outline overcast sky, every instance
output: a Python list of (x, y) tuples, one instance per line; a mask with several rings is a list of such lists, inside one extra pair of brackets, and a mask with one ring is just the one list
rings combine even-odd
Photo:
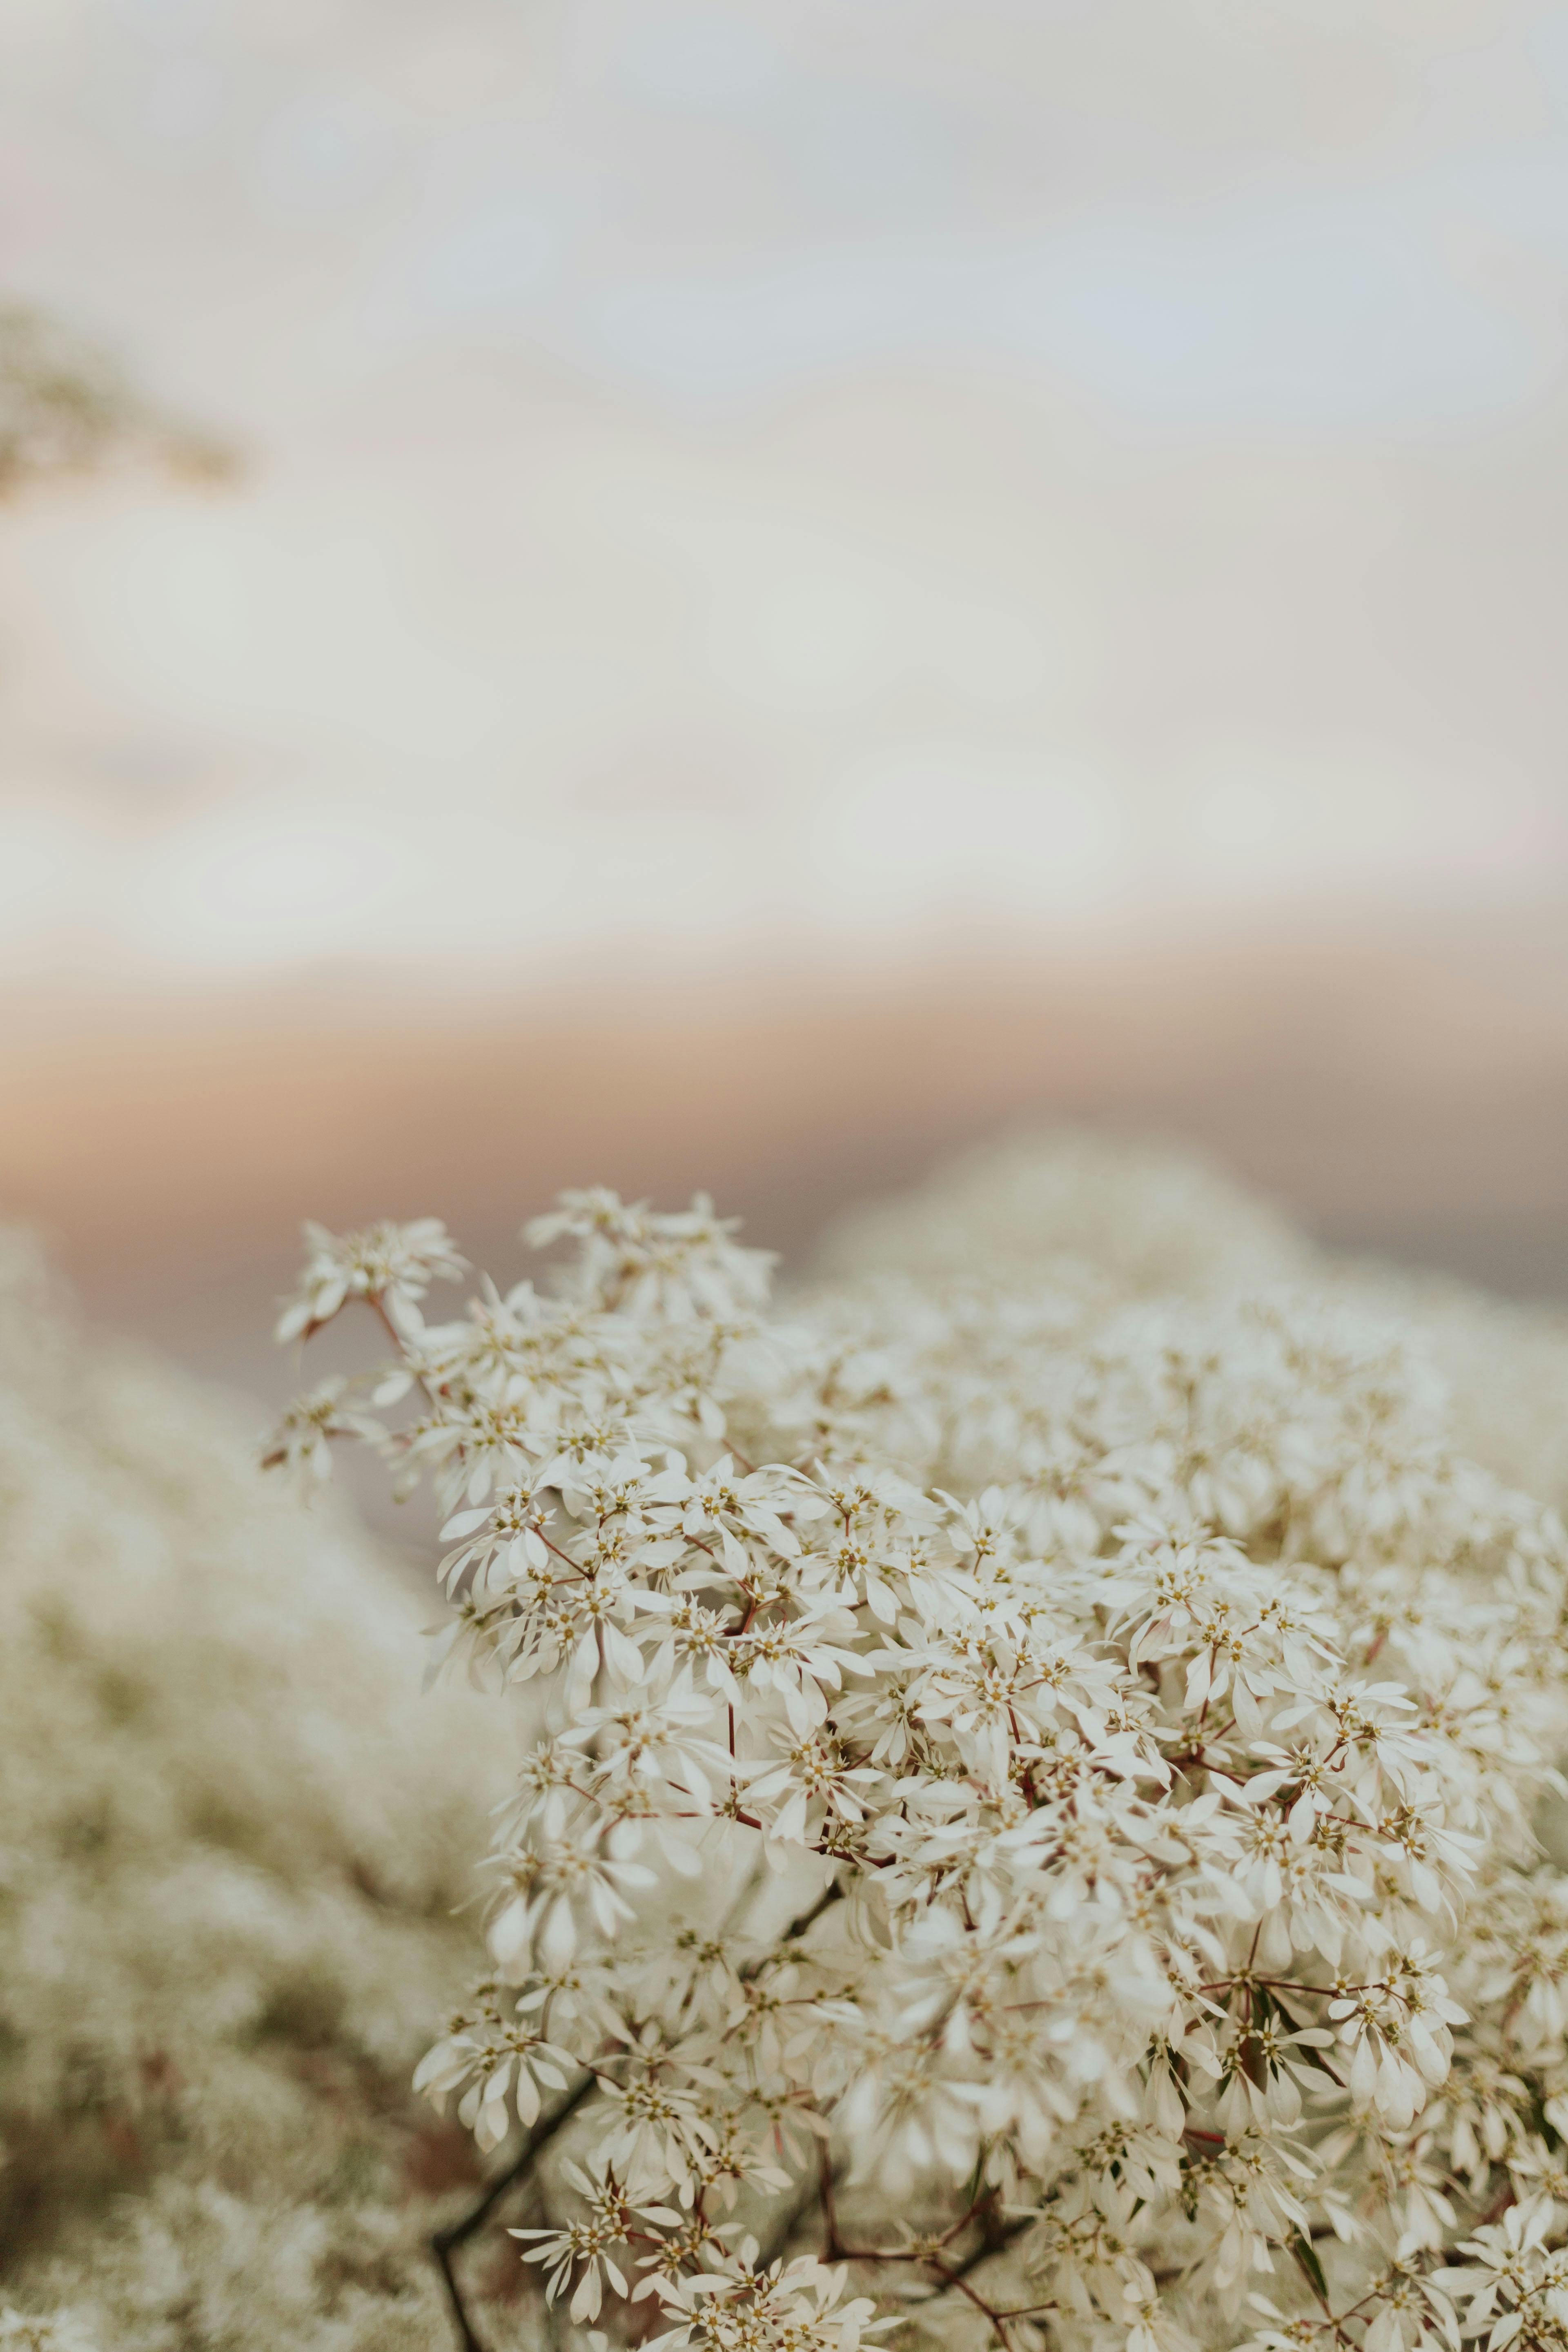
[(496, 975), (561, 955), (733, 957), (739, 944), (873, 958), (930, 933), (1048, 939), (1289, 913), (1536, 902), (1568, 878), (1564, 326), (1568, 314), (1568, 10), (1521, 4), (845, 0), (691, 7), (637, 0), (0, 0), (0, 282), (103, 335), (165, 399), (236, 438), (250, 459), (237, 488), (206, 495), (137, 480), (29, 502), (0, 516), (0, 975), (104, 981), (285, 974), (336, 957)]

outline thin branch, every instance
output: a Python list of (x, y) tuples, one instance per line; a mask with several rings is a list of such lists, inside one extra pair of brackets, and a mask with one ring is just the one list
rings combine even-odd
[(838, 2176), (830, 2167), (824, 2150), (818, 2192), (824, 2216), (825, 2232), (824, 2259), (858, 2262), (872, 2265), (910, 2263), (932, 2272), (942, 2283), (931, 2299), (934, 2301), (945, 2293), (957, 2292), (985, 2317), (1003, 2352), (1015, 2352), (1006, 2324), (1055, 2305), (1021, 2306), (1009, 2312), (995, 2308), (969, 2284), (969, 2274), (992, 2254), (998, 2252), (1031, 2225), (1030, 2217), (1021, 2217), (997, 2231), (981, 2220), (981, 2242), (969, 2255), (955, 2263), (943, 2259), (942, 2250), (978, 2218), (988, 2192), (985, 2189), (939, 2240), (903, 2249), (846, 2246), (839, 2233), (834, 2193)]
[(841, 1880), (835, 1877), (814, 1903), (784, 1930), (777, 1941), (784, 1943), (803, 1937), (822, 1915), (846, 1895)]
[(953, 2267), (959, 2274), (965, 2275), (994, 2253), (1003, 2251), (1032, 2226), (1033, 2217), (1026, 2215), (1009, 2221), (1000, 2229), (988, 2232), (977, 2248)]
[(482, 2228), (496, 2208), (528, 2172), (538, 2154), (581, 2106), (595, 2086), (596, 2076), (590, 2071), (564, 2099), (529, 2135), (516, 2158), (489, 2183), (478, 2200), (460, 2219), (433, 2232), (429, 2244), (444, 2284), (463, 2352), (489, 2352), (473, 2327), (453, 2265), (453, 2254)]
[[(823, 2202), (823, 2184), (807, 2170), (796, 2196), (777, 2218), (766, 2242), (761, 2249), (754, 2268), (758, 2271), (765, 2270), (785, 2251), (795, 2230), (813, 2207)], [(834, 2172), (828, 2178), (835, 2182), (840, 2176)]]
[[(474, 2327), (454, 2267), (453, 2255), (483, 2227), (503, 2198), (525, 2177), (541, 2150), (586, 2099), (595, 2086), (596, 2075), (589, 2071), (570, 2095), (530, 2135), (515, 2159), (489, 2182), (477, 2202), (460, 2219), (432, 2234), (430, 2248), (442, 2278), (463, 2352), (489, 2352)], [(844, 1895), (845, 1889), (837, 1878), (778, 1937), (773, 1948), (800, 1939), (824, 1913)], [(738, 1972), (743, 1981), (755, 1978), (767, 1964), (771, 1952)]]

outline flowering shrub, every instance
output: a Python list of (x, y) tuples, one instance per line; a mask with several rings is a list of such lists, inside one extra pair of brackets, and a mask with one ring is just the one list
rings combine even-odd
[(529, 1232), (573, 1251), (547, 1286), (484, 1287), (459, 1320), (426, 1320), (428, 1288), (458, 1266), (434, 1221), (335, 1240), (318, 1230), (285, 1332), (304, 1338), (358, 1298), (379, 1315), (390, 1360), (312, 1391), (287, 1416), (273, 1455), (314, 1479), (345, 1434), (379, 1449), (403, 1488), (431, 1476), (445, 1512), (443, 1659), (532, 1702), (536, 1728), (485, 1876), (489, 1969), (416, 2077), (491, 2149), (522, 2127), (538, 2209), (515, 2235), (571, 2320), (711, 2352), (846, 2352), (876, 2333), (1090, 2352), (1568, 2344), (1568, 1879), (1544, 1860), (1531, 1823), (1568, 1729), (1563, 1620), (1568, 1548), (1558, 1518), (1456, 1451), (1428, 1355), (1354, 1298), (1270, 1286), (1309, 1261), (1258, 1219), (1237, 1277), (1217, 1225), (1178, 1294), (1158, 1295), (1173, 1233), (1116, 1271), (1027, 1247), (963, 1249), (931, 1210), (923, 1255), (858, 1239), (858, 1274), (771, 1311), (768, 1265), (701, 1201), (672, 1216), (584, 1192)]
[(166, 2352), (198, 2344), (234, 2352), (429, 2352), (447, 2325), (424, 2237), (475, 2178), (474, 2152), (406, 2089), (432, 2015), (460, 1992), (472, 1958), (472, 1928), (457, 1917), (514, 1753), (499, 1711), (460, 1688), (418, 1704), (420, 1603), (342, 1513), (302, 1513), (256, 1476), (247, 1419), (168, 1367), (81, 1335), (22, 1244), (0, 1229), (0, 2347), (25, 2352)]

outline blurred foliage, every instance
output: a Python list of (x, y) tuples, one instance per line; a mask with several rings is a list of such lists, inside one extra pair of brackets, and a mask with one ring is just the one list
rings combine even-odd
[(116, 460), (148, 463), (186, 480), (209, 483), (227, 479), (237, 470), (237, 456), (228, 444), (163, 411), (137, 390), (116, 361), (102, 349), (36, 306), (16, 302), (0, 305), (0, 498), (34, 485), (95, 471)]
[[(471, 2197), (479, 2168), (469, 2136), (413, 2098), (409, 2079), (432, 2022), (461, 1991), (477, 1954), (475, 1924), (460, 1912), (513, 1756), (510, 1730), (471, 1692), (417, 1694), (426, 1604), (342, 1515), (299, 1509), (256, 1476), (247, 1422), (172, 1370), (82, 1334), (26, 1240), (0, 1225), (0, 2352), (438, 2352), (449, 2338), (426, 2232)], [(515, 2343), (521, 2306), (489, 2316), (490, 2341)]]

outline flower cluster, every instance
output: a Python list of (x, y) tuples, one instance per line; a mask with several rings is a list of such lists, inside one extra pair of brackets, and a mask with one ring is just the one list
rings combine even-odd
[(545, 1286), (487, 1286), (458, 1320), (425, 1320), (423, 1286), (458, 1263), (434, 1223), (313, 1244), (285, 1334), (313, 1328), (357, 1292), (379, 1309), (395, 1357), (296, 1412), (273, 1455), (313, 1464), (334, 1433), (371, 1443), (405, 1486), (429, 1475), (445, 1511), (443, 1654), (531, 1711), (533, 1733), (487, 1871), (489, 1973), (419, 2070), (489, 2148), (524, 2128), (542, 2204), (521, 2243), (579, 2326), (652, 2301), (669, 2352), (849, 2352), (867, 2328), (1073, 2352), (1568, 2345), (1568, 1882), (1543, 1860), (1531, 1821), (1568, 1735), (1568, 1542), (1555, 1516), (1458, 1454), (1447, 1433), (1443, 1389), (1418, 1348), (1347, 1299), (1251, 1283), (1155, 1298), (1041, 1265), (872, 1272), (769, 1309), (767, 1264), (700, 1200), (679, 1216), (574, 1193), (529, 1237), (576, 1246)]

